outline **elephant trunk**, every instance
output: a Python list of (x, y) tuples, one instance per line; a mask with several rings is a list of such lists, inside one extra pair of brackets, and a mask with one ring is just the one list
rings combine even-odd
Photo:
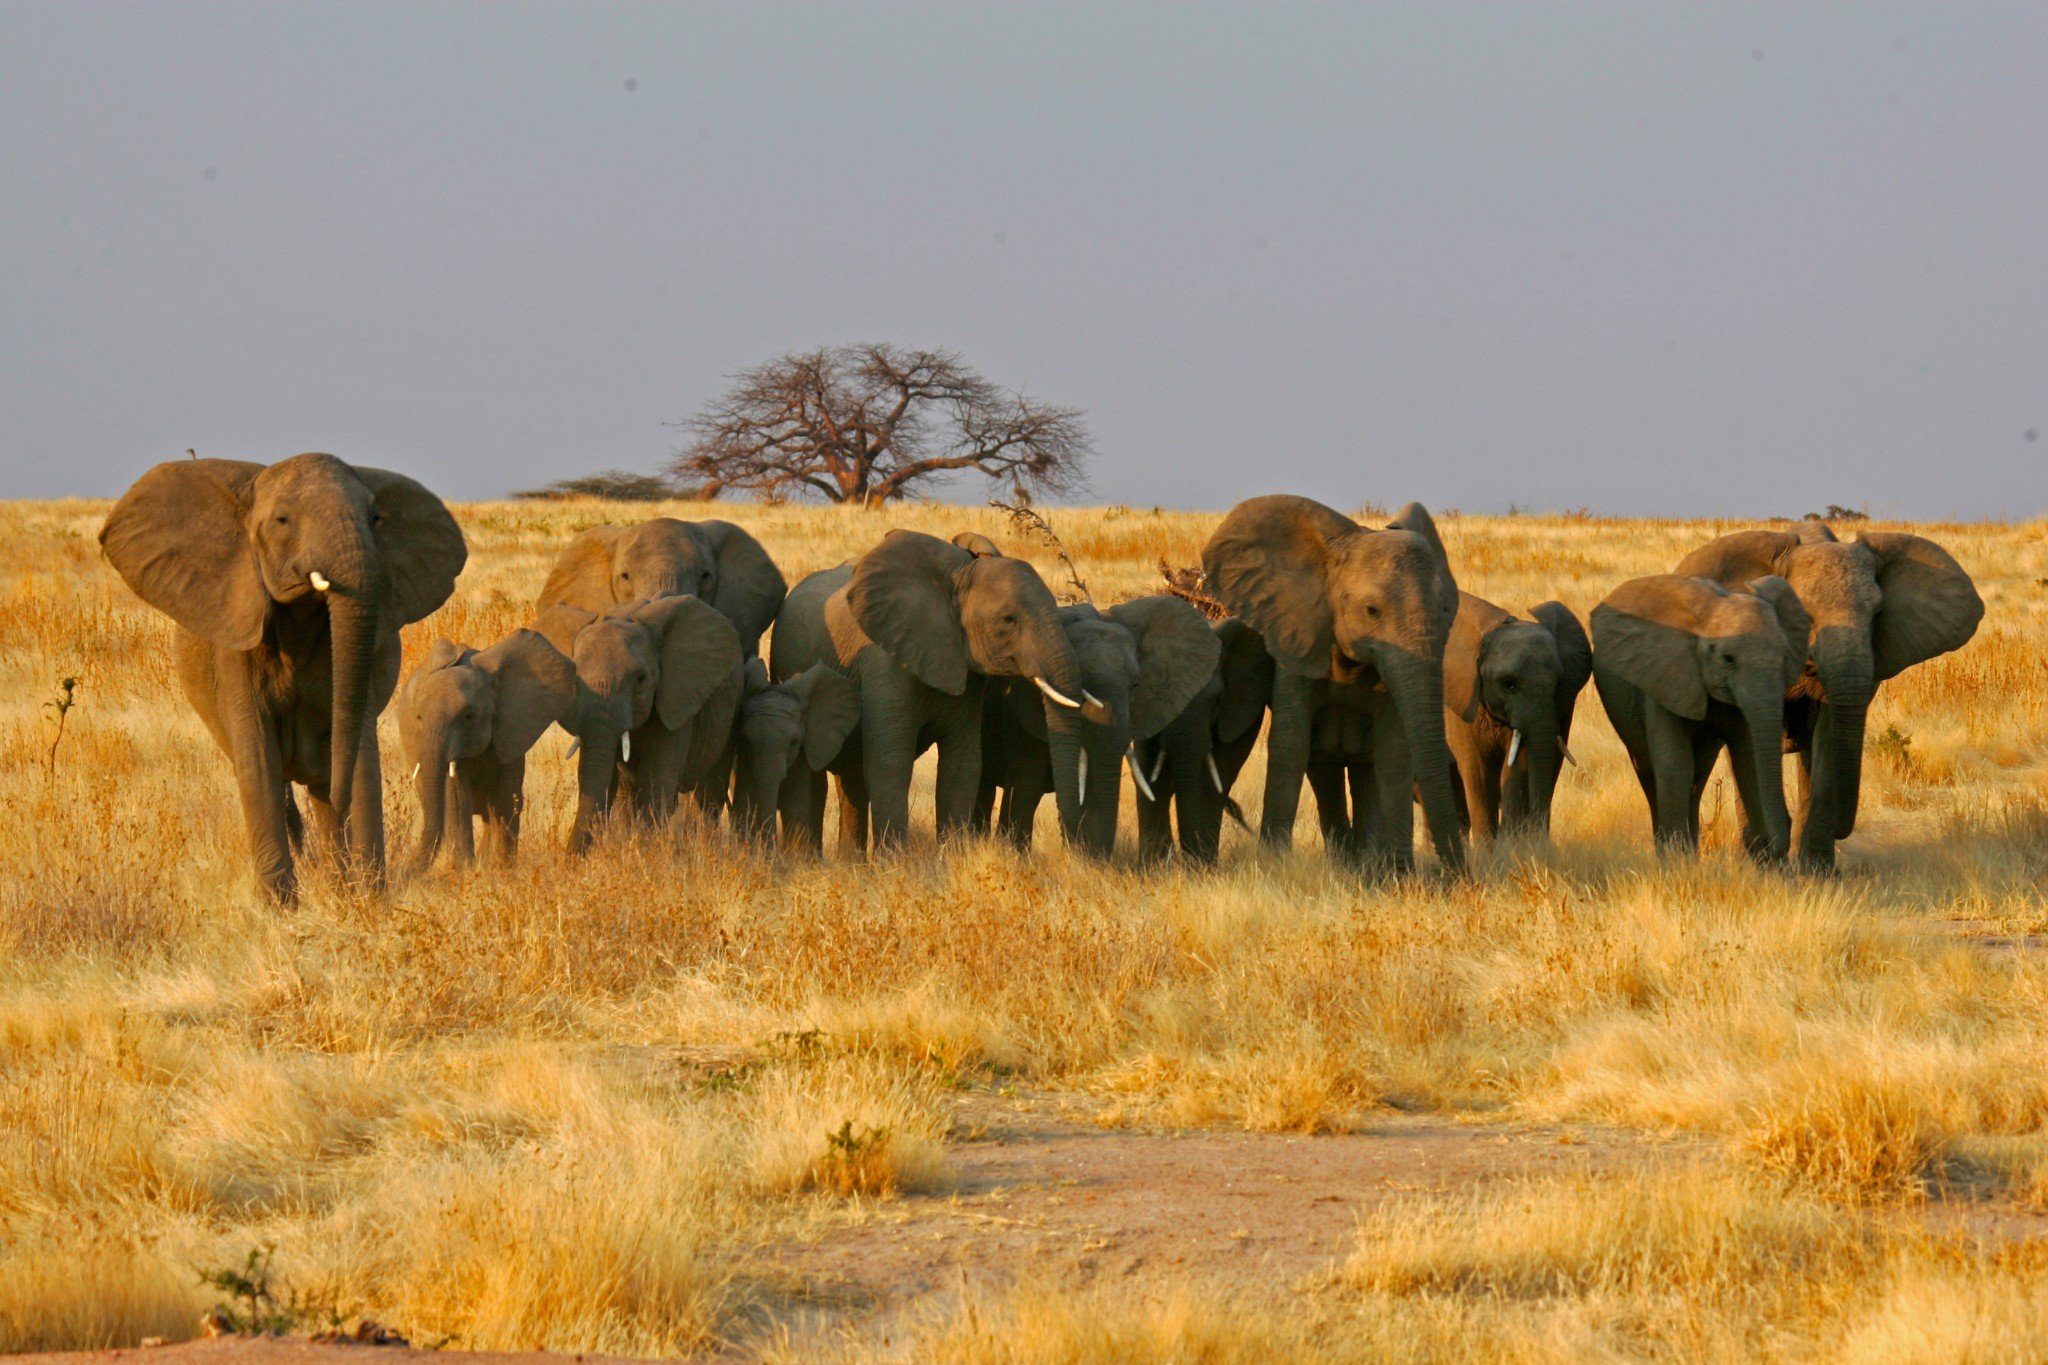
[(1752, 760), (1755, 766), (1754, 783), (1762, 809), (1755, 816), (1760, 819), (1765, 848), (1773, 859), (1783, 860), (1790, 847), (1790, 820), (1784, 791), (1783, 770), (1784, 695), (1775, 678), (1765, 678), (1738, 689), (1737, 700), (1749, 733)]
[(351, 587), (330, 589), (328, 605), (332, 672), (330, 787), (329, 799), (338, 821), (347, 826), (358, 758), (365, 738), (365, 725), (375, 725), (370, 703), (379, 626), (375, 597), (376, 587), (369, 573), (340, 568), (335, 578)]
[(1461, 875), (1466, 869), (1465, 849), (1453, 784), (1453, 766), (1446, 735), (1444, 716), (1444, 671), (1440, 660), (1384, 651), (1377, 664), (1395, 703), (1410, 754), (1414, 778), (1438, 858), (1446, 870)]
[(1825, 814), (1833, 838), (1842, 839), (1853, 833), (1858, 811), (1867, 710), (1875, 692), (1874, 671), (1868, 636), (1862, 633), (1838, 635), (1831, 631), (1815, 642), (1814, 661), (1824, 692), (1828, 723), (1827, 742), (1823, 751), (1815, 756), (1827, 768), (1830, 808)]
[(1045, 695), (1049, 715), (1056, 708), (1097, 724), (1109, 724), (1114, 718), (1109, 707), (1087, 691), (1078, 658), (1063, 628), (1055, 617), (1040, 633), (1034, 645), (1024, 652), (1025, 672)]
[(1521, 728), (1523, 761), (1527, 764), (1527, 808), (1525, 815), (1528, 827), (1548, 838), (1550, 830), (1550, 815), (1553, 798), (1562, 763), (1562, 742), (1553, 708), (1547, 702), (1529, 708)]
[(578, 807), (569, 842), (569, 851), (574, 854), (585, 853), (594, 838), (595, 826), (610, 810), (617, 783), (617, 773), (625, 727), (615, 718), (604, 716), (586, 719), (580, 735), (581, 747), (578, 756)]
[(421, 829), (413, 866), (415, 875), (427, 871), (438, 854), (446, 828), (448, 816), (447, 797), (449, 787), (450, 745), (448, 728), (435, 725), (425, 737), (418, 755), (414, 778), (421, 815)]
[(782, 788), (792, 770), (790, 766), (761, 754), (743, 742), (737, 748), (733, 787), (733, 810), (735, 826), (751, 837), (763, 840), (772, 836)]
[[(1071, 844), (1079, 841), (1085, 797), (1101, 776), (1091, 771), (1084, 780), (1081, 769), (1086, 749), (1078, 717), (1049, 700), (1046, 704), (1047, 718), (1047, 743), (1057, 814), (1062, 835)], [(1084, 792), (1084, 781), (1089, 791)]]

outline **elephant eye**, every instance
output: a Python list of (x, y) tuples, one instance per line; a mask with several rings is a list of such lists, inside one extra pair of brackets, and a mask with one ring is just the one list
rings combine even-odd
[(275, 523), (281, 526), (290, 525), (290, 519), (288, 515), (282, 514), (277, 514), (274, 519)]
[(1381, 614), (1380, 608), (1376, 605), (1368, 605), (1365, 609), (1368, 616), (1377, 619)]

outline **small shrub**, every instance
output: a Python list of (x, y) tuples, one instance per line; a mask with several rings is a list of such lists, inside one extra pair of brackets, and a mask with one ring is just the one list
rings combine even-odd
[(1916, 773), (1911, 736), (1893, 723), (1887, 725), (1884, 731), (1869, 738), (1866, 744), (1867, 750), (1882, 766), (1901, 778), (1912, 778)]

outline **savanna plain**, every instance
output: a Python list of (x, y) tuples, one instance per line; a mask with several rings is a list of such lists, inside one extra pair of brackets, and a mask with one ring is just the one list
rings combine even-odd
[[(664, 833), (615, 833), (584, 859), (560, 851), (576, 795), (567, 736), (547, 736), (529, 764), (527, 834), (515, 866), (440, 870), (369, 895), (314, 876), (299, 906), (281, 911), (255, 897), (228, 767), (175, 689), (168, 622), (132, 596), (97, 554), (101, 502), (0, 505), (0, 1350), (48, 1350), (194, 1337), (227, 1269), (268, 1277), (262, 1308), (306, 1328), (370, 1317), (429, 1347), (800, 1360), (2040, 1360), (2048, 1355), (2048, 536), (2042, 523), (1923, 526), (1973, 574), (1989, 610), (1973, 642), (1885, 684), (1871, 713), (1862, 821), (1830, 880), (1755, 869), (1740, 854), (1732, 787), (1716, 776), (1700, 861), (1660, 861), (1625, 757), (1588, 687), (1555, 812), (1555, 846), (1479, 849), (1471, 880), (1365, 881), (1326, 862), (1309, 811), (1287, 856), (1230, 830), (1218, 870), (1131, 865), (1098, 863), (1067, 853), (1047, 813), (1029, 857), (992, 841), (916, 841), (867, 865), (750, 850), (686, 819)], [(1324, 1255), (1260, 1258), (1287, 1230), (1248, 1222), (1237, 1261), (1150, 1238), (1145, 1257), (1121, 1255), (1124, 1226), (1052, 1216), (1092, 1198), (1088, 1178), (995, 1180), (991, 1156), (1040, 1140), (1100, 1153), (1220, 1151), (1220, 1170), (1256, 1175), (1267, 1153), (1354, 1154), (1381, 1173)], [(566, 502), (458, 507), (472, 559), (446, 606), (405, 633), (409, 664), (440, 636), (482, 646), (523, 622), (553, 554), (578, 529), (662, 512), (742, 521), (796, 579), (862, 551), (891, 526), (986, 532), (1070, 592), (1066, 569), (994, 510), (918, 505), (886, 511)], [(1447, 515), (1439, 520), (1460, 586), (1516, 611), (1555, 596), (1584, 616), (1611, 588), (1741, 524)], [(1122, 507), (1049, 513), (1099, 603), (1160, 589), (1159, 564), (1194, 565), (1217, 516)], [(401, 866), (418, 818), (386, 716), (387, 819)], [(1236, 788), (1254, 818), (1263, 774), (1257, 757)], [(63, 678), (79, 680), (60, 738), (55, 701)], [(1440, 1140), (1457, 1161), (1396, 1162)]]

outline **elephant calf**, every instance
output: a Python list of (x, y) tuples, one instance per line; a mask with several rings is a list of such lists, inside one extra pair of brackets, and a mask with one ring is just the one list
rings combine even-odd
[(1183, 710), (1154, 736), (1137, 740), (1136, 757), (1148, 781), (1137, 792), (1140, 859), (1162, 858), (1172, 845), (1177, 830), (1181, 853), (1203, 863), (1215, 862), (1230, 791), (1256, 744), (1272, 696), (1275, 665), (1259, 634), (1241, 619), (1226, 617), (1209, 626), (1218, 646), (1216, 667)]
[(574, 664), (538, 632), (523, 628), (481, 652), (444, 640), (438, 641), (402, 686), (397, 700), (401, 742), (418, 792), (422, 821), (414, 871), (423, 872), (432, 864), (446, 834), (460, 865), (474, 861), (473, 819), (483, 818), (488, 848), (502, 862), (515, 856), (522, 808), (526, 754), (553, 723), (574, 730), (578, 715), (579, 687)]
[(1465, 827), (1482, 839), (1525, 830), (1547, 836), (1555, 787), (1563, 761), (1572, 761), (1568, 743), (1577, 699), (1592, 674), (1591, 645), (1578, 619), (1561, 602), (1549, 601), (1532, 608), (1526, 621), (1470, 593), (1461, 593), (1459, 610), (1445, 649), (1446, 731), (1460, 779)]
[(1789, 849), (1790, 827), (1783, 783), (1784, 693), (1804, 669), (1809, 620), (1789, 582), (1777, 576), (1761, 577), (1733, 592), (1706, 578), (1659, 575), (1628, 581), (1592, 611), (1593, 669), (1598, 694), (1627, 750), (1649, 805), (1655, 837), (1662, 847), (1697, 852), (1700, 798), (1719, 752), (1727, 747), (1744, 817), (1744, 848), (1759, 861), (1783, 861)]
[(1087, 692), (1107, 707), (1107, 719), (1095, 720), (1042, 694), (1036, 686), (1021, 679), (992, 680), (983, 707), (983, 758), (975, 814), (976, 827), (987, 830), (999, 791), (1003, 798), (997, 825), (1018, 848), (1029, 847), (1037, 810), (1047, 792), (1055, 793), (1060, 826), (1069, 842), (1100, 858), (1113, 853), (1120, 815), (1122, 766), (1129, 759), (1140, 801), (1156, 795), (1134, 746), (1161, 731), (1214, 675), (1221, 647), (1201, 612), (1180, 597), (1160, 594), (1118, 603), (1102, 612), (1089, 603), (1062, 607), (1059, 613)]
[(782, 840), (789, 846), (815, 845), (809, 805), (829, 768), (860, 721), (860, 697), (852, 681), (826, 664), (816, 664), (782, 683), (770, 682), (766, 666), (757, 657), (747, 664), (746, 694), (735, 730), (736, 758), (732, 789), (734, 827), (757, 838), (771, 838), (780, 812)]
[(679, 794), (699, 788), (720, 765), (742, 693), (743, 671), (738, 634), (725, 616), (698, 597), (666, 596), (611, 606), (600, 614), (562, 603), (542, 612), (537, 627), (559, 650), (573, 658), (580, 686), (575, 731), (580, 741), (578, 811), (568, 844), (573, 853), (587, 850), (598, 823), (618, 803), (638, 818), (659, 823), (672, 815)]

